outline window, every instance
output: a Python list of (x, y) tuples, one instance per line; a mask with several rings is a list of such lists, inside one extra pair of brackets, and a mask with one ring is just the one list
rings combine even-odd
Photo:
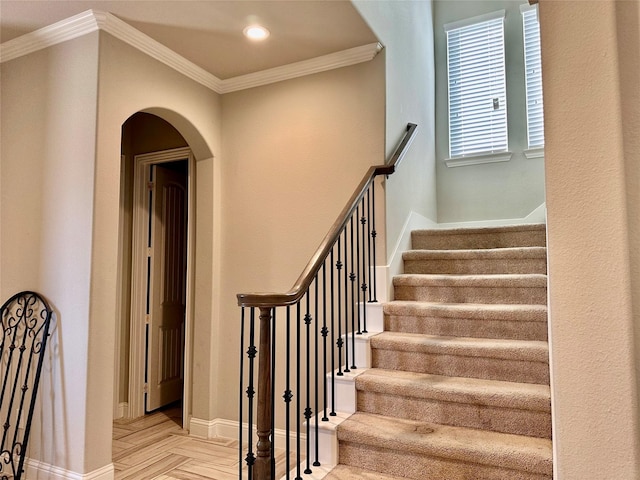
[(451, 159), (506, 152), (508, 147), (504, 35), (505, 10), (466, 20), (445, 25), (447, 45), (449, 119), (449, 154)]
[(525, 64), (527, 128), (528, 149), (541, 149), (544, 145), (544, 131), (542, 85), (540, 42), (540, 32), (537, 6), (522, 5), (521, 9), (523, 21), (524, 54)]

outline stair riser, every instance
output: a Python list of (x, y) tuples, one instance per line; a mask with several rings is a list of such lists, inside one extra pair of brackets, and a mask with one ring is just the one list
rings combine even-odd
[(453, 286), (427, 286), (395, 285), (395, 300), (400, 300), (447, 303), (475, 303), (498, 304), (533, 304), (542, 305), (546, 304), (547, 298), (546, 288), (540, 287), (520, 287), (504, 288), (463, 286), (457, 287)]
[(504, 321), (483, 319), (446, 318), (415, 316), (393, 315), (386, 315), (385, 320), (385, 331), (431, 335), (457, 336), (481, 338), (498, 338), (524, 340), (547, 340), (547, 322)]
[(537, 384), (549, 384), (549, 363), (480, 357), (470, 357), (422, 352), (410, 351), (384, 350), (376, 348), (372, 350), (372, 367), (393, 370), (399, 370), (448, 376), (465, 377)]
[(478, 234), (446, 234), (414, 232), (412, 235), (412, 249), (444, 250), (465, 249), (481, 249), (515, 247), (533, 247), (537, 246), (546, 247), (546, 234), (543, 229), (538, 231), (500, 232)]
[(443, 401), (431, 399), (410, 397), (376, 392), (358, 391), (357, 396), (357, 411), (419, 421), (487, 430), (543, 438), (551, 438), (551, 421), (549, 412), (504, 408), (474, 404)]
[(418, 480), (515, 480), (548, 480), (552, 479), (551, 464), (545, 469), (549, 474), (533, 473), (501, 467), (497, 465), (481, 465), (474, 463), (458, 461), (427, 455), (381, 448), (341, 441), (339, 453), (340, 463), (357, 467), (379, 471), (386, 474)]
[(489, 259), (477, 259), (473, 260), (453, 259), (438, 259), (404, 260), (404, 273), (409, 274), (528, 274), (532, 273), (539, 274), (546, 274), (546, 259), (542, 258), (540, 259), (507, 259), (498, 261)]

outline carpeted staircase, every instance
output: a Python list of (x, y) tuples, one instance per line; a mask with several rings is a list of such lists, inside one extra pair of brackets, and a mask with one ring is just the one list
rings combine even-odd
[(412, 236), (413, 250), (404, 253), (404, 273), (393, 280), (395, 300), (384, 305), (385, 331), (371, 338), (371, 368), (356, 377), (357, 411), (338, 427), (339, 465), (325, 478), (334, 479), (382, 479), (405, 478), (428, 480), (539, 480), (552, 478), (551, 422), (547, 333), (545, 225), (523, 225), (511, 227), (417, 231)]

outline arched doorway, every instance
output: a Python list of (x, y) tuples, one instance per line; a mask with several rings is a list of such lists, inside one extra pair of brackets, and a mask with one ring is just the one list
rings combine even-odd
[(114, 418), (135, 418), (172, 403), (182, 403), (182, 424), (186, 427), (191, 382), (189, 364), (191, 320), (190, 302), (193, 264), (191, 245), (193, 228), (189, 218), (193, 208), (193, 179), (195, 175), (195, 162), (187, 142), (173, 126), (158, 116), (146, 113), (136, 113), (125, 122), (122, 129), (118, 287), (118, 323), (116, 331), (116, 372), (114, 386)]

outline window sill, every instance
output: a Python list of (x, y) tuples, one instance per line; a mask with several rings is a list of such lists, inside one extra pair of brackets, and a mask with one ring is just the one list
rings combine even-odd
[(512, 152), (503, 152), (499, 153), (496, 153), (455, 158), (450, 158), (445, 160), (446, 167), (456, 167), (490, 163), (505, 162), (510, 160), (512, 156)]
[(538, 158), (544, 158), (544, 147), (540, 147), (538, 148), (534, 148), (522, 151), (527, 159)]

